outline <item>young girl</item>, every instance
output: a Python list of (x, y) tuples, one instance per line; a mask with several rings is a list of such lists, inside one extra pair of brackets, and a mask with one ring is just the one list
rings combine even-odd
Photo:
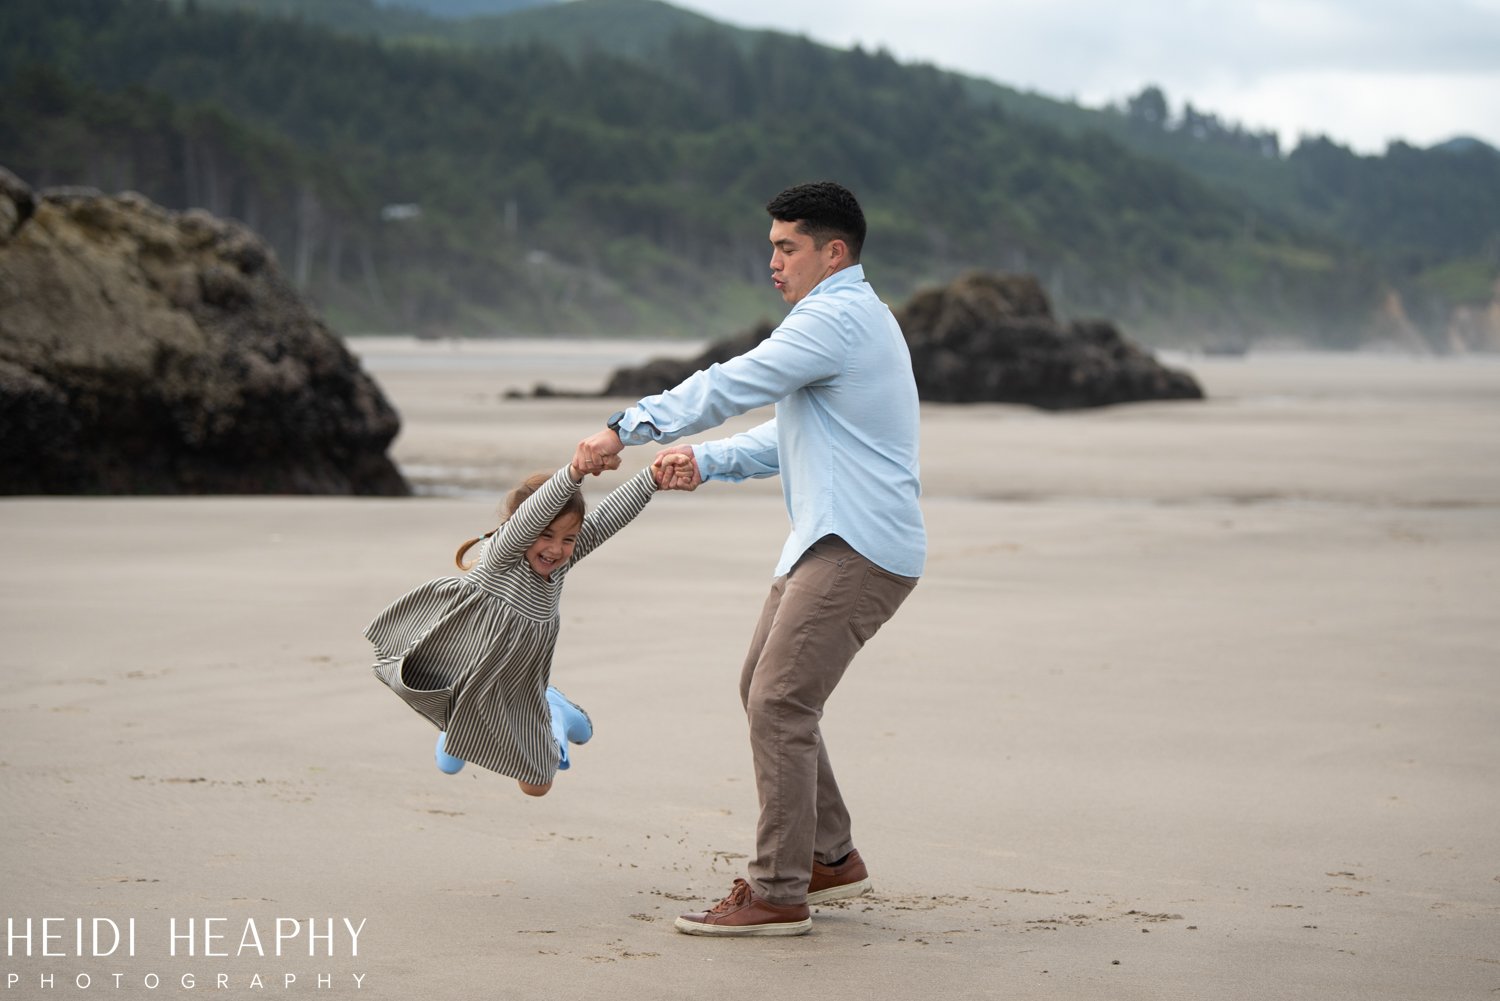
[[(644, 469), (607, 495), (596, 512), (587, 515), (579, 487), (585, 472), (570, 464), (550, 476), (538, 473), (507, 495), (504, 522), (495, 530), (460, 547), (454, 559), (463, 575), (430, 581), (399, 598), (378, 615), (364, 633), (376, 649), (375, 675), (440, 730), (436, 752), (438, 767), (452, 774), (469, 761), (516, 779), (522, 791), (536, 797), (547, 793), (557, 770), (569, 767), (567, 742), (585, 743), (593, 733), (588, 715), (548, 685), (559, 624), (559, 597), (568, 570), (641, 512), (658, 488), (652, 469)], [(478, 557), (471, 565), (463, 558), (478, 543)]]

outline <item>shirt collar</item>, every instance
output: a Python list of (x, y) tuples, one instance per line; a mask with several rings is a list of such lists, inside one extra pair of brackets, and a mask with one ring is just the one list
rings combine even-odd
[(838, 271), (822, 280), (808, 293), (808, 297), (832, 291), (845, 286), (865, 281), (862, 264), (855, 264)]

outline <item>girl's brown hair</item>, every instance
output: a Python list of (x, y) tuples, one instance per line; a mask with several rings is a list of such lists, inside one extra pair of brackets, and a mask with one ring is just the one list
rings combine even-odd
[[(540, 471), (530, 476), (522, 483), (507, 494), (503, 506), (502, 524), (515, 514), (520, 505), (538, 489), (549, 481), (553, 474)], [(585, 504), (581, 493), (575, 492), (563, 506), (553, 520), (557, 520), (569, 515), (576, 515), (581, 521), (585, 513)], [(455, 563), (460, 570), (469, 570), (474, 563), (464, 563), (464, 557), (469, 549), (495, 534), (498, 528), (479, 537), (468, 540), (459, 547), (455, 555)]]

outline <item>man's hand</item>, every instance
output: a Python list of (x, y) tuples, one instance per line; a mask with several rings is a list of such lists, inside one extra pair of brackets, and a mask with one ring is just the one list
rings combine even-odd
[(653, 475), (660, 489), (690, 491), (694, 490), (703, 482), (691, 446), (680, 445), (667, 448), (658, 453), (651, 466)]
[(603, 470), (618, 468), (620, 464), (619, 455), (624, 447), (617, 433), (609, 429), (605, 429), (579, 442), (572, 463), (573, 469), (581, 474), (599, 475)]
[(570, 464), (570, 473), (575, 482), (581, 482), (586, 475), (593, 475), (597, 476), (604, 471), (618, 469), (622, 463), (618, 454), (605, 457), (602, 463), (595, 466), (591, 469), (580, 466), (576, 454), (574, 459)]

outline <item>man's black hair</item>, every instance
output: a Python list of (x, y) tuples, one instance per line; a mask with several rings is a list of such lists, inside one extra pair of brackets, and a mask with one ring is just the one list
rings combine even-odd
[(820, 248), (831, 239), (842, 239), (848, 247), (851, 261), (858, 263), (866, 232), (865, 216), (855, 196), (846, 188), (834, 182), (824, 181), (795, 185), (781, 192), (767, 203), (766, 210), (777, 221), (798, 223), (797, 230), (813, 237), (816, 246)]

